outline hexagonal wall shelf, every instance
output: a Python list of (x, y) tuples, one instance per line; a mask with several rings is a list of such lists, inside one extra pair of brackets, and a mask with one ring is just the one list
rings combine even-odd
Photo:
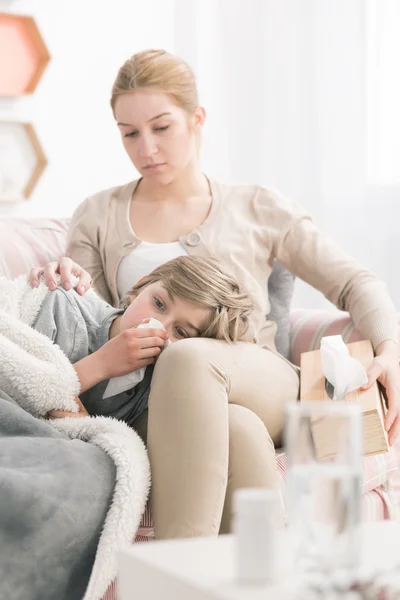
[(33, 93), (50, 60), (50, 55), (33, 17), (6, 13), (0, 13), (0, 96), (14, 96)]
[(17, 202), (28, 199), (47, 164), (47, 160), (36, 134), (32, 124), (10, 121), (2, 121), (0, 125), (0, 202)]

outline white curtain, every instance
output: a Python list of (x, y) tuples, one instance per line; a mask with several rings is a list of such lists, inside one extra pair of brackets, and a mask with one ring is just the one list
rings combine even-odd
[[(375, 166), (372, 152), (371, 123), (377, 124), (377, 110), (371, 108), (372, 78), (383, 75), (386, 57), (377, 66), (372, 59), (374, 43), (385, 38), (388, 19), (392, 22), (393, 42), (400, 27), (400, 3), (395, 0), (241, 0), (176, 0), (175, 25), (176, 51), (186, 58), (198, 73), (201, 100), (209, 111), (203, 150), (204, 169), (224, 180), (257, 182), (276, 188), (302, 203), (314, 216), (319, 225), (350, 253), (385, 279), (395, 301), (400, 306), (400, 283), (397, 274), (398, 226), (397, 189), (383, 189), (373, 174)], [(294, 306), (329, 307), (322, 296), (301, 283), (297, 285)], [(385, 72), (385, 81), (396, 76), (399, 51), (392, 58), (389, 75)], [(380, 115), (388, 109), (380, 96)], [(400, 106), (400, 89), (398, 85), (396, 107)], [(394, 140), (400, 150), (400, 137), (397, 133)], [(383, 9), (386, 2), (391, 5), (392, 12)], [(374, 19), (373, 10), (380, 14), (380, 19)], [(396, 163), (393, 169), (400, 179)], [(396, 116), (400, 125), (400, 109)], [(391, 46), (384, 51), (390, 54)]]
[(367, 79), (368, 103), (368, 130), (369, 134), (368, 157), (368, 166), (370, 184), (398, 187), (400, 183), (400, 81), (399, 73), (400, 59), (400, 39), (399, 35), (400, 17), (400, 2), (396, 0), (367, 0), (366, 26), (367, 36), (367, 53), (368, 75)]

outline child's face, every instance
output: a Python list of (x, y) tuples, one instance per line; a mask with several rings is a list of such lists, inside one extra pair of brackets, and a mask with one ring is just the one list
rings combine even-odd
[(121, 317), (120, 326), (121, 331), (137, 326), (144, 319), (152, 317), (160, 321), (163, 325), (168, 334), (169, 338), (173, 342), (190, 337), (199, 337), (201, 331), (203, 331), (208, 321), (210, 314), (210, 310), (205, 307), (201, 306), (178, 297), (171, 298), (161, 282), (156, 282), (147, 286), (136, 296), (132, 297), (131, 302), (129, 306)]

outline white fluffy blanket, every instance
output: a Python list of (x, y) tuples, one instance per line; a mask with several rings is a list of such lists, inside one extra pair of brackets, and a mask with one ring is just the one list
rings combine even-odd
[[(0, 278), (0, 350), (2, 358), (0, 362), (0, 387), (24, 409), (36, 417), (44, 418), (49, 410), (57, 409), (72, 411), (78, 410), (72, 396), (79, 394), (79, 383), (75, 371), (63, 352), (48, 339), (30, 327), (34, 322), (44, 298), (48, 291), (42, 282), (37, 289), (31, 289), (24, 276), (14, 280)], [(140, 523), (147, 499), (150, 483), (150, 471), (146, 449), (138, 435), (124, 423), (104, 417), (85, 417), (51, 420), (52, 427), (72, 438), (76, 438), (101, 447), (116, 465), (116, 480), (113, 500), (108, 512), (97, 550), (96, 558), (84, 600), (100, 600), (117, 574), (116, 562), (117, 552), (123, 545), (130, 544)]]

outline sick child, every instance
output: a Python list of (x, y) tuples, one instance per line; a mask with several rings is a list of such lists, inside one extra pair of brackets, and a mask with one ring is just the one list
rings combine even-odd
[[(162, 351), (168, 351), (167, 345), (189, 338), (204, 337), (231, 342), (242, 341), (252, 341), (250, 318), (253, 306), (249, 296), (241, 289), (235, 278), (215, 259), (190, 256), (182, 256), (165, 263), (140, 280), (131, 290), (127, 299), (125, 309), (115, 309), (92, 292), (80, 296), (73, 290), (66, 292), (62, 286), (47, 293), (33, 327), (48, 337), (63, 350), (75, 368), (81, 387), (80, 398), (75, 398), (79, 408), (78, 414), (55, 410), (49, 413), (49, 418), (73, 417), (91, 415), (111, 416), (124, 421), (134, 427), (137, 420), (147, 408), (151, 379), (155, 362)], [(129, 374), (144, 369), (144, 377), (134, 386), (130, 385)], [(119, 378), (117, 387), (122, 391), (110, 396), (106, 391), (113, 378)], [(149, 319), (157, 319), (158, 328), (148, 327)]]

